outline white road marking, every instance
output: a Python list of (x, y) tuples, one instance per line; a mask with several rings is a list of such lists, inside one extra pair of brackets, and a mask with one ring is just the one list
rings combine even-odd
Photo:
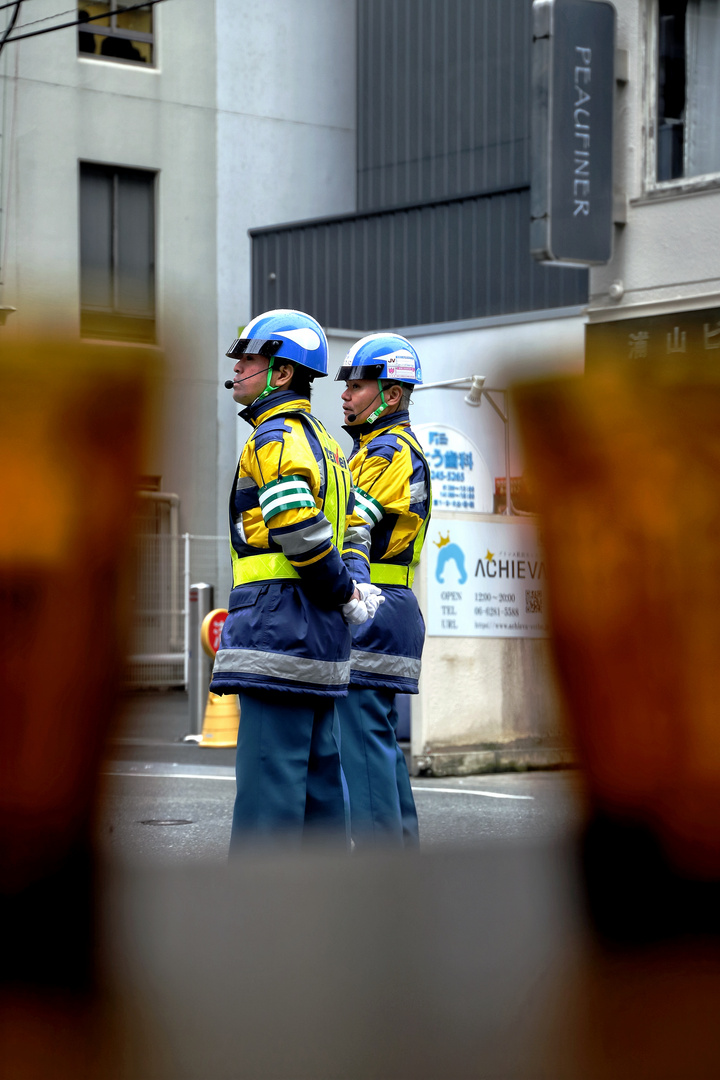
[(413, 792), (419, 793), (434, 792), (453, 794), (461, 794), (474, 795), (502, 799), (527, 800), (534, 800), (534, 796), (522, 795), (518, 795), (461, 788), (452, 788), (422, 787), (411, 785)]
[(103, 771), (105, 775), (126, 777), (133, 776), (143, 776), (166, 778), (208, 779), (235, 780), (235, 769), (231, 766), (196, 765), (192, 767), (162, 763), (135, 763), (120, 762), (116, 763), (107, 763)]
[[(189, 771), (187, 766), (152, 763), (116, 763), (108, 763), (103, 771), (105, 775), (122, 777), (145, 776), (156, 778), (179, 778), (205, 780), (235, 780), (235, 769), (231, 766), (198, 765), (193, 767), (193, 771)], [(534, 800), (534, 796), (510, 794), (463, 788), (454, 788), (413, 785), (412, 790), (417, 793), (435, 792), (439, 793), (472, 795), (492, 798), (518, 800)]]

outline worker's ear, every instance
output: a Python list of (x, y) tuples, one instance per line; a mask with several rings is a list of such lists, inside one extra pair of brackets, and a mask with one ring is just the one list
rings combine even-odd
[(280, 387), (288, 387), (292, 380), (294, 371), (294, 366), (290, 363), (281, 363), (275, 370), (276, 378), (274, 382), (275, 386)]
[(395, 384), (385, 390), (385, 400), (390, 407), (400, 403), (402, 396), (402, 389), (399, 385)]

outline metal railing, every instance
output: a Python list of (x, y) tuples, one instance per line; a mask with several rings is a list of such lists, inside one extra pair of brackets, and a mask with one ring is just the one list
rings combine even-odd
[(135, 571), (133, 596), (130, 654), (127, 659), (126, 681), (131, 687), (144, 688), (187, 687), (189, 654), (189, 594), (191, 582), (204, 581), (213, 584), (217, 606), (225, 606), (231, 583), (231, 569), (227, 536), (155, 533), (138, 533), (135, 538)]

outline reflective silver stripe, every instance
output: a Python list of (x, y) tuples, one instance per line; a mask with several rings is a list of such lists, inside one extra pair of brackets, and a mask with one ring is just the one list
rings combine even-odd
[(342, 662), (332, 662), (280, 653), (259, 651), (250, 649), (223, 649), (218, 652), (215, 659), (214, 672), (261, 675), (285, 681), (302, 682), (319, 685), (330, 685), (347, 684), (350, 672), (350, 661)]
[(257, 486), (254, 480), (250, 475), (245, 477), (239, 477), (236, 486), (237, 490), (243, 490)]
[(319, 520), (315, 520), (304, 528), (285, 534), (273, 533), (273, 540), (279, 544), (286, 556), (292, 556), (300, 554), (315, 547), (324, 541), (331, 541), (333, 537), (333, 531), (330, 522), (322, 515)]
[(354, 670), (359, 670), (374, 674), (402, 677), (415, 680), (419, 678), (421, 667), (421, 659), (377, 652), (359, 651), (352, 649), (351, 654), (351, 665)]
[(344, 543), (344, 550), (349, 547), (358, 548), (364, 551), (369, 558), (371, 538), (370, 532), (370, 528), (366, 526), (352, 526), (345, 532)]
[(409, 485), (410, 504), (424, 501), (427, 496), (427, 485), (424, 480)]

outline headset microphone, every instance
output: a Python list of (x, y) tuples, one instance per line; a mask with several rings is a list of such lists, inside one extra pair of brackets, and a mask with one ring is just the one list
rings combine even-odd
[[(248, 379), (253, 378), (258, 374), (271, 370), (272, 366), (272, 361), (267, 368), (263, 369), (259, 372), (255, 372), (241, 379), (236, 380), (238, 384)], [(237, 383), (232, 380), (226, 380), (223, 385), (227, 389), (233, 389)]]
[[(379, 391), (371, 401), (369, 404), (372, 405), (380, 397), (382, 400), (382, 404), (380, 408), (366, 418), (365, 423), (372, 424), (387, 406), (384, 397), (384, 389), (378, 379), (378, 384), (380, 387)], [(347, 419), (351, 424), (355, 422), (357, 418), (357, 413), (351, 413), (347, 415)]]

